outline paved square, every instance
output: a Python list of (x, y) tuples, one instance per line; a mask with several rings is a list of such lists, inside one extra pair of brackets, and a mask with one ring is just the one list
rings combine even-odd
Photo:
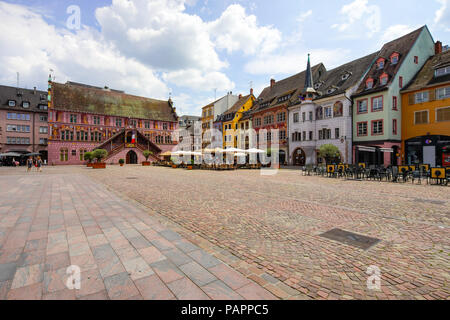
[[(0, 187), (0, 265), (5, 264), (0, 298), (20, 298), (22, 294), (38, 298), (51, 298), (41, 280), (45, 272), (52, 269), (56, 275), (69, 259), (85, 265), (86, 287), (73, 296), (62, 290), (61, 295), (83, 299), (135, 299), (139, 298), (152, 299), (282, 299), (450, 299), (450, 293), (450, 188), (420, 185), (349, 181), (315, 177), (305, 177), (295, 170), (281, 170), (276, 176), (261, 176), (258, 171), (217, 172), (134, 166), (112, 166), (104, 170), (94, 170), (81, 167), (48, 167), (42, 175), (32, 174), (28, 176), (17, 169), (0, 169), (0, 180), (5, 181)], [(381, 240), (366, 250), (320, 236), (334, 228)], [(368, 267), (380, 269), (380, 289), (375, 291), (368, 288)], [(24, 266), (25, 253), (38, 252)], [(17, 286), (28, 285), (31, 290), (10, 289), (13, 283)]]

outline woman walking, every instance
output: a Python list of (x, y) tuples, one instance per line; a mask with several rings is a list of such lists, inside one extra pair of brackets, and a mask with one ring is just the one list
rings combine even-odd
[(38, 172), (42, 172), (42, 161), (40, 157), (38, 157), (36, 162), (37, 170)]

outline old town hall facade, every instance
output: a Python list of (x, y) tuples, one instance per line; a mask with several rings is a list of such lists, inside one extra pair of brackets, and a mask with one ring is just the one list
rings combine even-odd
[(172, 133), (178, 128), (178, 118), (171, 99), (164, 101), (130, 95), (121, 91), (97, 87), (71, 82), (64, 84), (52, 82), (50, 77), (48, 94), (49, 106), (48, 123), (49, 127), (48, 160), (49, 165), (61, 165), (66, 164), (75, 165), (84, 163), (84, 153), (99, 148), (107, 150), (109, 154), (105, 160), (107, 164), (117, 164), (120, 159), (124, 159), (127, 164), (136, 164), (144, 161), (143, 150), (150, 150), (153, 154), (149, 161), (159, 160), (159, 154), (173, 149)]

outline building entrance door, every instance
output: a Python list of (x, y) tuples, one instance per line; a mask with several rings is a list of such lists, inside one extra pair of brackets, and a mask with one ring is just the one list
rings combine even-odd
[(428, 164), (432, 167), (436, 167), (436, 147), (434, 146), (424, 146), (423, 149), (423, 162), (424, 164)]
[(126, 158), (126, 164), (136, 164), (138, 163), (138, 159), (137, 154), (133, 151), (132, 150), (128, 152)]

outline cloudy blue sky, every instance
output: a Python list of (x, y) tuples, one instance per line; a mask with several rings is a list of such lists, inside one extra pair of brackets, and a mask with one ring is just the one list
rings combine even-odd
[[(450, 0), (397, 0), (338, 0), (334, 1), (278, 0), (112, 0), (16, 0), (0, 1), (0, 85), (16, 85), (16, 73), (20, 72), (20, 85), (24, 87), (45, 89), (48, 73), (52, 68), (57, 82), (74, 81), (120, 89), (133, 94), (165, 99), (171, 94), (180, 114), (200, 114), (201, 107), (214, 99), (216, 89), (217, 98), (229, 91), (236, 93), (248, 93), (251, 82), (257, 94), (269, 84), (270, 78), (281, 79), (305, 69), (307, 53), (312, 53), (312, 64), (323, 62), (329, 69), (380, 49), (383, 43), (396, 38), (426, 24), (435, 39), (450, 44)], [(67, 10), (70, 5), (80, 6), (80, 29), (68, 28), (67, 21), (74, 22)]]

